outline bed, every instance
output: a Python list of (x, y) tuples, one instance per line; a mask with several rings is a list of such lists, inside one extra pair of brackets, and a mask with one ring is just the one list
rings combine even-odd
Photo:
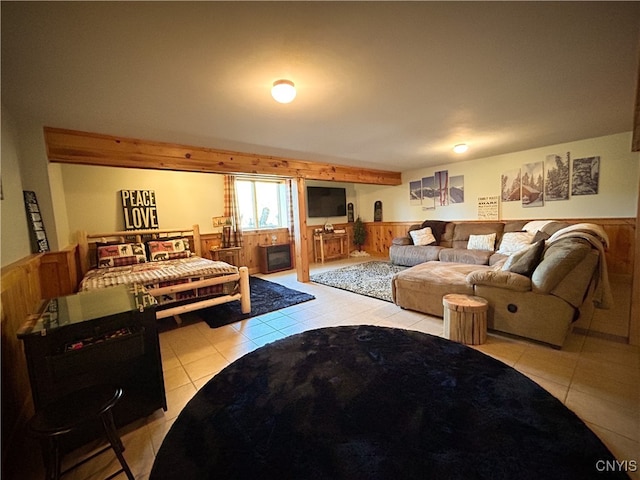
[(79, 292), (118, 285), (135, 283), (143, 285), (158, 302), (156, 318), (174, 317), (180, 323), (180, 314), (233, 301), (240, 301), (242, 314), (251, 312), (248, 267), (236, 267), (225, 262), (209, 260), (202, 256), (199, 226), (194, 225), (189, 229), (137, 230), (89, 234), (85, 231), (78, 232), (79, 257), (82, 276)]

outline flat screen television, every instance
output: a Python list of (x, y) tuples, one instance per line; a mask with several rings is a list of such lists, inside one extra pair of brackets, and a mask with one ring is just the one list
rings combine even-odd
[(346, 216), (346, 189), (334, 187), (321, 187), (307, 186), (307, 193), (308, 215), (310, 218), (327, 217)]

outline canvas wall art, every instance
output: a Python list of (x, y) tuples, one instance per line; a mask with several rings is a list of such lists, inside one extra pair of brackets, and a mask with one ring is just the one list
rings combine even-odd
[(503, 173), (501, 176), (501, 200), (504, 202), (521, 201), (521, 170), (518, 168)]
[(591, 195), (598, 194), (599, 184), (600, 160), (599, 156), (593, 157), (573, 159), (572, 189), (570, 194), (575, 195)]
[(545, 192), (544, 199), (548, 201), (565, 200), (569, 200), (569, 189), (570, 177), (569, 170), (570, 166), (569, 161), (570, 154), (567, 152), (566, 156), (551, 154), (546, 156), (545, 165)]
[(526, 208), (535, 207), (539, 207), (544, 205), (544, 162), (525, 163), (521, 168), (522, 172), (521, 184), (521, 196), (522, 206)]

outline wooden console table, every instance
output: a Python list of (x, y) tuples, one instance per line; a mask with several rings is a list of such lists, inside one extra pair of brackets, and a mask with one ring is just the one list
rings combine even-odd
[[(324, 263), (325, 259), (340, 258), (345, 258), (349, 256), (348, 245), (348, 234), (346, 233), (322, 233), (314, 234), (314, 261)], [(339, 252), (331, 255), (326, 256), (326, 248), (327, 244), (334, 241), (339, 242), (340, 249)]]

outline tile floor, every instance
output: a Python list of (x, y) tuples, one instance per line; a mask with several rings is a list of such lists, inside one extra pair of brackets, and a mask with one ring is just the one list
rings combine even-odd
[[(314, 294), (315, 300), (234, 324), (214, 329), (198, 321), (160, 334), (168, 407), (166, 412), (160, 411), (120, 430), (126, 448), (125, 455), (137, 480), (148, 478), (155, 456), (165, 435), (184, 406), (201, 387), (218, 372), (241, 356), (265, 344), (308, 329), (338, 325), (367, 324), (412, 329), (440, 336), (444, 333), (442, 319), (404, 310), (390, 303), (311, 283), (303, 284), (296, 281), (295, 272), (284, 272), (263, 277), (295, 289)], [(571, 334), (561, 351), (527, 341), (490, 334), (486, 343), (475, 348), (510, 365), (541, 385), (577, 414), (603, 441), (619, 460), (633, 460), (640, 465), (640, 348), (591, 335)], [(103, 478), (117, 469), (117, 462), (107, 454), (73, 471), (67, 478), (77, 480)], [(358, 260), (329, 262), (323, 266), (312, 265), (312, 272), (335, 268)], [(640, 479), (640, 471), (629, 473), (633, 479)], [(65, 459), (67, 463), (73, 460), (74, 454)]]

